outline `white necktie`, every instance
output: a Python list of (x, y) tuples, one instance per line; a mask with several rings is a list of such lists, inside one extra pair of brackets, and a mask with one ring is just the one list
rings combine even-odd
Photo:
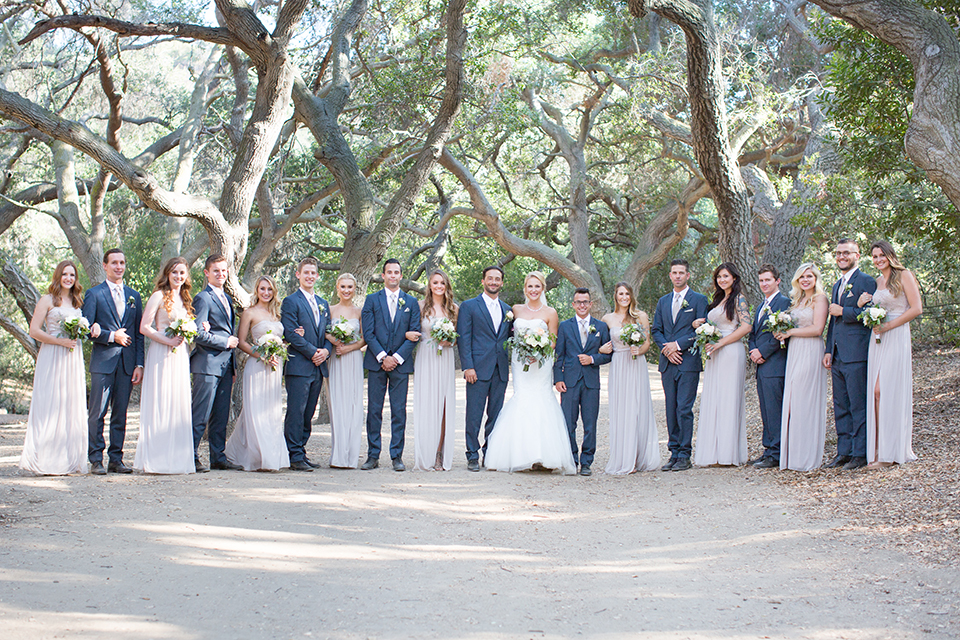
[(578, 321), (580, 326), (580, 331), (581, 347), (585, 347), (587, 339), (588, 333), (588, 320), (582, 319)]
[(113, 299), (119, 318), (122, 320), (125, 308), (124, 307), (123, 293), (122, 286), (115, 286), (111, 285), (110, 287)]
[(391, 321), (392, 323), (395, 319), (397, 308), (397, 294), (390, 292), (388, 295), (388, 306), (390, 314)]
[(675, 293), (672, 308), (672, 318), (675, 323), (681, 306), (682, 297), (680, 293)]
[(501, 319), (501, 310), (498, 301), (487, 301), (487, 305), (495, 331), (499, 331)]

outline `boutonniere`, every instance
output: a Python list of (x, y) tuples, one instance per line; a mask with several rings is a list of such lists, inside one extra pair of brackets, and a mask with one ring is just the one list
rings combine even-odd
[(597, 332), (597, 328), (595, 325), (591, 324), (589, 327), (588, 332), (590, 334), (594, 334)]
[(848, 294), (852, 291), (853, 287), (852, 283), (848, 283), (844, 288), (844, 295)]
[(682, 301), (681, 305), (681, 309), (685, 309), (689, 308), (689, 304), (686, 298), (685, 297)]
[(403, 308), (405, 305), (405, 299), (401, 297), (398, 297), (397, 303), (398, 307)]
[(133, 296), (129, 296), (127, 300), (127, 307), (131, 307), (135, 306), (135, 299)]
[(507, 322), (512, 322), (514, 319), (514, 315), (512, 311), (513, 310), (506, 312), (505, 318)]

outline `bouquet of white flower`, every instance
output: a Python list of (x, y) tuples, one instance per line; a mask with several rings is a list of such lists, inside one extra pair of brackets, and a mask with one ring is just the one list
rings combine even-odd
[[(864, 309), (857, 317), (865, 326), (872, 329), (883, 324), (887, 314), (884, 308), (877, 306), (871, 306)], [(879, 334), (875, 334), (875, 343), (881, 344), (881, 338)]]
[[(281, 336), (273, 334), (271, 329), (257, 340), (254, 349), (263, 361), (268, 361), (275, 356), (281, 361), (286, 361), (288, 357), (286, 346)], [(271, 370), (276, 372), (276, 367), (271, 365)]]
[[(631, 346), (640, 346), (645, 342), (646, 338), (645, 333), (642, 326), (637, 323), (623, 325), (621, 328), (620, 339), (624, 344)], [(637, 355), (633, 355), (632, 358), (636, 359)]]
[(430, 335), (437, 343), (437, 355), (442, 354), (443, 346), (439, 343), (443, 342), (454, 343), (458, 335), (453, 322), (448, 318), (442, 317), (434, 320), (431, 325)]
[(331, 326), (328, 333), (345, 345), (358, 341), (358, 336), (353, 325), (345, 318), (341, 316)]
[(90, 325), (87, 319), (82, 316), (78, 316), (65, 319), (61, 322), (61, 327), (64, 332), (71, 340), (76, 340), (90, 336)]
[[(196, 337), (198, 332), (198, 328), (194, 318), (190, 317), (175, 319), (171, 323), (165, 330), (165, 334), (170, 337), (181, 337), (187, 342), (192, 342)], [(175, 353), (176, 348), (172, 349)]]
[(508, 351), (516, 353), (518, 360), (523, 361), (524, 372), (529, 371), (530, 365), (536, 362), (541, 366), (554, 352), (555, 338), (548, 330), (541, 328), (517, 329), (513, 336), (503, 344)]
[(720, 329), (714, 325), (708, 322), (704, 322), (695, 330), (696, 334), (695, 344), (689, 352), (694, 353), (699, 352), (703, 361), (709, 360), (710, 356), (706, 354), (704, 347), (709, 344), (715, 344), (721, 339), (722, 335)]
[[(785, 311), (772, 311), (767, 317), (763, 331), (768, 331), (772, 333), (784, 333), (788, 330), (796, 326), (795, 322), (791, 315)], [(780, 339), (780, 349), (785, 348), (785, 341)]]

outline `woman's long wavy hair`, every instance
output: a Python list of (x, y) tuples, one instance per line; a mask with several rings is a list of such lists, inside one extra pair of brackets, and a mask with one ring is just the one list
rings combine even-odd
[(70, 291), (70, 297), (73, 308), (81, 308), (83, 303), (83, 288), (79, 280), (79, 272), (75, 263), (69, 260), (63, 260), (56, 267), (53, 274), (52, 279), (47, 291), (53, 297), (54, 306), (60, 306), (63, 289), (60, 282), (64, 272), (67, 267), (72, 267), (75, 275), (75, 282)]
[[(816, 265), (811, 262), (800, 264), (791, 281), (791, 292), (790, 296), (793, 308), (812, 305), (814, 298), (818, 295), (824, 295), (824, 291), (821, 273)], [(800, 286), (799, 279), (807, 270), (812, 271), (815, 277), (814, 295), (804, 299), (804, 292)]]
[(618, 301), (616, 300), (617, 294), (620, 288), (624, 288), (628, 293), (630, 297), (630, 302), (625, 310), (626, 316), (637, 322), (639, 321), (639, 311), (633, 289), (631, 285), (625, 281), (621, 281), (616, 284), (614, 288), (614, 293), (615, 313), (619, 313), (622, 308)]
[(173, 297), (173, 290), (170, 281), (170, 274), (175, 267), (181, 264), (185, 266), (187, 270), (186, 278), (180, 290), (180, 295), (181, 301), (188, 314), (194, 315), (192, 303), (191, 287), (192, 287), (188, 262), (182, 257), (173, 257), (164, 265), (156, 279), (154, 291), (161, 291), (163, 294), (163, 306), (168, 315), (172, 315), (174, 302)]
[(441, 304), (444, 316), (456, 322), (458, 312), (458, 308), (454, 300), (451, 281), (446, 273), (440, 269), (434, 269), (430, 274), (427, 280), (427, 293), (424, 299), (425, 303), (422, 318), (426, 319), (432, 316), (434, 312), (433, 295), (429, 283), (435, 275), (440, 275), (445, 285), (445, 290)]
[(708, 308), (708, 312), (714, 308), (720, 305), (726, 295), (724, 291), (717, 283), (718, 274), (725, 269), (733, 278), (730, 293), (724, 305), (724, 310), (728, 320), (734, 320), (736, 316), (736, 306), (741, 293), (741, 280), (740, 275), (734, 264), (730, 262), (726, 262), (719, 265), (715, 270), (713, 274), (713, 281), (715, 288), (715, 292), (711, 303)]
[(888, 241), (879, 240), (872, 244), (870, 250), (872, 255), (873, 249), (879, 248), (890, 264), (891, 270), (886, 286), (893, 296), (898, 296), (903, 292), (902, 275), (906, 269), (899, 260), (896, 251), (892, 245)]
[(281, 306), (279, 290), (275, 281), (270, 275), (262, 274), (257, 279), (253, 288), (253, 298), (250, 307), (256, 306), (260, 302), (258, 292), (261, 282), (267, 282), (270, 286), (273, 292), (273, 296), (266, 306), (268, 311), (273, 318), (279, 319), (281, 315)]

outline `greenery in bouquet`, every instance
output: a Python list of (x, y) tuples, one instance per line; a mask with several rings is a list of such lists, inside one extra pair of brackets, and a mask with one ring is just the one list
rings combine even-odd
[[(775, 334), (780, 333), (784, 333), (796, 326), (794, 319), (787, 311), (772, 311), (767, 317), (764, 326), (764, 330)], [(785, 348), (785, 341), (780, 339), (780, 349)]]
[(442, 354), (443, 346), (440, 342), (454, 343), (458, 336), (454, 323), (448, 318), (442, 317), (434, 320), (431, 325), (430, 333), (431, 337), (437, 344), (437, 355)]
[(523, 364), (523, 369), (526, 373), (535, 361), (539, 366), (543, 364), (547, 358), (554, 354), (555, 338), (548, 330), (541, 328), (517, 329), (513, 336), (504, 343), (505, 348), (517, 357)]
[(353, 325), (345, 318), (341, 316), (332, 325), (328, 332), (337, 340), (344, 345), (350, 344), (357, 341), (359, 337)]
[[(865, 326), (871, 329), (882, 325), (886, 318), (887, 314), (886, 310), (878, 306), (871, 306), (864, 309), (857, 317)], [(876, 343), (881, 343), (881, 336), (878, 334), (874, 334)]]
[[(281, 336), (272, 333), (272, 331), (268, 331), (255, 342), (254, 350), (263, 362), (267, 362), (274, 357), (282, 361), (286, 361), (288, 357), (286, 345)], [(276, 372), (276, 366), (271, 365), (271, 370)]]
[[(645, 331), (639, 323), (632, 323), (621, 326), (620, 340), (625, 344), (629, 346), (642, 346), (646, 339)], [(632, 359), (636, 359), (637, 355), (632, 355)]]
[[(182, 337), (187, 342), (191, 342), (195, 340), (198, 333), (198, 327), (194, 318), (190, 317), (175, 319), (165, 330), (165, 334), (169, 337)], [(172, 351), (176, 351), (175, 347)]]
[(711, 358), (706, 352), (705, 346), (709, 344), (715, 344), (721, 339), (722, 335), (720, 329), (709, 322), (705, 322), (695, 329), (696, 337), (694, 345), (689, 352), (694, 354), (699, 352), (704, 363)]

